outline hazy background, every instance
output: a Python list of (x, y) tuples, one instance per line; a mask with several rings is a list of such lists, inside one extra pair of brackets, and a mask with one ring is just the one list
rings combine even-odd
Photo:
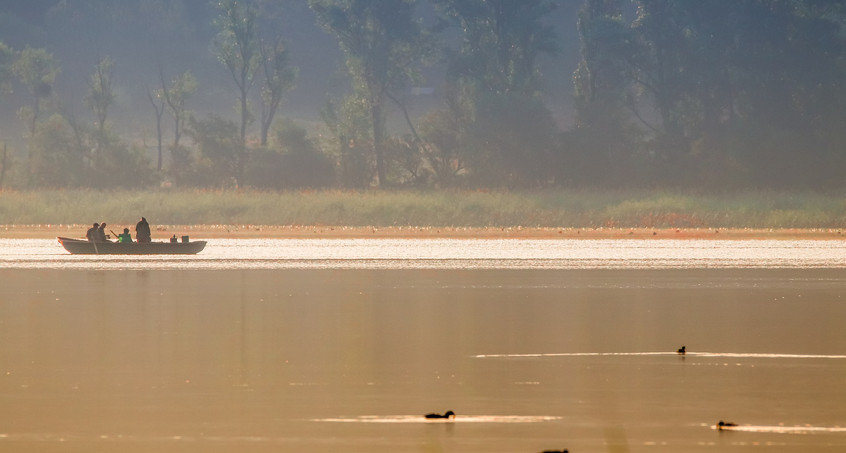
[[(400, 23), (402, 4), (432, 41), (406, 60), (389, 61), (407, 72), (387, 81), (385, 92), (400, 99), (415, 130), (411, 129), (398, 105), (380, 93), (365, 95), (350, 58), (313, 7), (316, 3), (340, 8), (368, 1), (241, 1), (239, 7), (257, 8), (257, 39), (285, 39), (288, 65), (299, 73), (278, 108), (267, 145), (258, 150), (261, 78), (258, 73), (249, 95), (247, 133), (240, 141), (227, 127), (240, 123), (238, 89), (212, 44), (221, 33), (219, 4), (205, 0), (141, 0), (124, 4), (100, 0), (4, 0), (0, 2), (0, 40), (18, 55), (26, 48), (47, 50), (59, 66), (48, 92), (37, 100), (41, 113), (37, 121), (25, 120), (34, 98), (15, 69), (5, 73), (7, 93), (0, 97), (0, 140), (10, 148), (1, 159), (0, 185), (8, 187), (155, 187), (159, 185), (283, 189), (307, 187), (536, 187), (551, 186), (791, 187), (834, 188), (842, 187), (844, 98), (844, 9), (838, 1), (744, 1), (728, 3), (695, 3), (666, 0), (405, 1), (395, 3), (386, 23)], [(157, 169), (156, 120), (148, 95), (188, 70), (196, 79), (196, 88), (185, 102), (186, 123), (181, 143), (174, 144), (172, 118), (163, 113), (163, 166)], [(100, 127), (88, 102), (94, 69), (105, 57), (111, 60), (105, 120)], [(326, 120), (328, 101), (333, 102), (336, 123)], [(379, 116), (367, 109), (379, 104)], [(124, 175), (114, 169), (133, 168)]]

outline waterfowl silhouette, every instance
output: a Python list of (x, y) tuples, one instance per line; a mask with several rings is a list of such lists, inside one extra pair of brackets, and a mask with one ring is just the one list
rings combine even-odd
[(545, 450), (541, 453), (569, 453), (567, 448), (562, 450)]
[(730, 427), (735, 427), (738, 425), (737, 424), (729, 422), (725, 422), (721, 420), (717, 423), (717, 429), (720, 430)]
[(686, 346), (683, 346), (677, 350), (677, 353), (680, 354), (686, 354)]
[(426, 414), (425, 417), (427, 419), (442, 419), (455, 418), (455, 414), (454, 412), (450, 410), (443, 414), (443, 415), (435, 413)]

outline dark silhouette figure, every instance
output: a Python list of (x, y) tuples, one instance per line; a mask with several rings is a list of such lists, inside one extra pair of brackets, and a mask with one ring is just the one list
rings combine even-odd
[(151, 242), (151, 234), (150, 227), (148, 223), (144, 217), (141, 217), (141, 219), (136, 225), (136, 239), (138, 243), (146, 243)]
[(725, 422), (721, 420), (717, 423), (717, 429), (719, 430), (723, 430), (724, 428), (735, 427), (737, 426), (737, 424), (729, 422)]
[(98, 229), (99, 225), (98, 223), (94, 223), (92, 227), (93, 228), (88, 229), (86, 233), (86, 237), (89, 242), (98, 242)]
[(683, 346), (677, 350), (677, 353), (680, 354), (686, 354), (686, 346)]
[(101, 223), (97, 231), (98, 242), (110, 242), (105, 232), (107, 224), (104, 222), (102, 223)]
[(444, 414), (443, 415), (434, 413), (426, 414), (425, 417), (427, 419), (442, 419), (455, 418), (455, 414), (452, 410), (448, 411)]
[(569, 453), (567, 448), (562, 450), (545, 450), (541, 453)]

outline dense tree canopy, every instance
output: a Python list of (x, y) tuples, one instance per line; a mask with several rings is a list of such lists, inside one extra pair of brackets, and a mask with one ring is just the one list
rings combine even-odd
[[(842, 188), (846, 152), (846, 7), (833, 0), (736, 0), (728, 3), (679, 0), (581, 0), (577, 3), (548, 0), (300, 0), (282, 3), (265, 0), (223, 0), (209, 4), (180, 0), (141, 0), (132, 4), (99, 0), (56, 1), (38, 14), (28, 10), (29, 26), (0, 30), (0, 94), (7, 109), (0, 108), (0, 186), (28, 187), (189, 185), (215, 187), (251, 186), (279, 190), (307, 187), (519, 187), (566, 186), (775, 187)], [(311, 69), (306, 78), (299, 66), (322, 60), (313, 43), (326, 38), (337, 51), (339, 71)], [(302, 115), (285, 100), (321, 77), (327, 89), (311, 93), (310, 106), (321, 115)], [(564, 78), (571, 81), (568, 96), (554, 96), (549, 88)], [(297, 22), (307, 17), (315, 32), (304, 32)], [(25, 6), (8, 5), (6, 22)], [(143, 114), (126, 113), (143, 103)], [(571, 66), (550, 64), (570, 60)]]

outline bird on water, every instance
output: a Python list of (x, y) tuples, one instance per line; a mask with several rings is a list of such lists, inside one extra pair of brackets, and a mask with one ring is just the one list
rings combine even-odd
[(450, 410), (443, 414), (443, 415), (435, 413), (426, 414), (425, 417), (427, 419), (444, 419), (455, 418), (455, 414), (454, 412)]
[(736, 423), (726, 422), (725, 422), (721, 420), (717, 423), (717, 429), (720, 430), (731, 427), (736, 427), (737, 425)]
[(677, 353), (680, 354), (686, 354), (686, 346), (683, 346), (677, 350)]
[(541, 453), (569, 453), (567, 448), (562, 450), (545, 450)]

